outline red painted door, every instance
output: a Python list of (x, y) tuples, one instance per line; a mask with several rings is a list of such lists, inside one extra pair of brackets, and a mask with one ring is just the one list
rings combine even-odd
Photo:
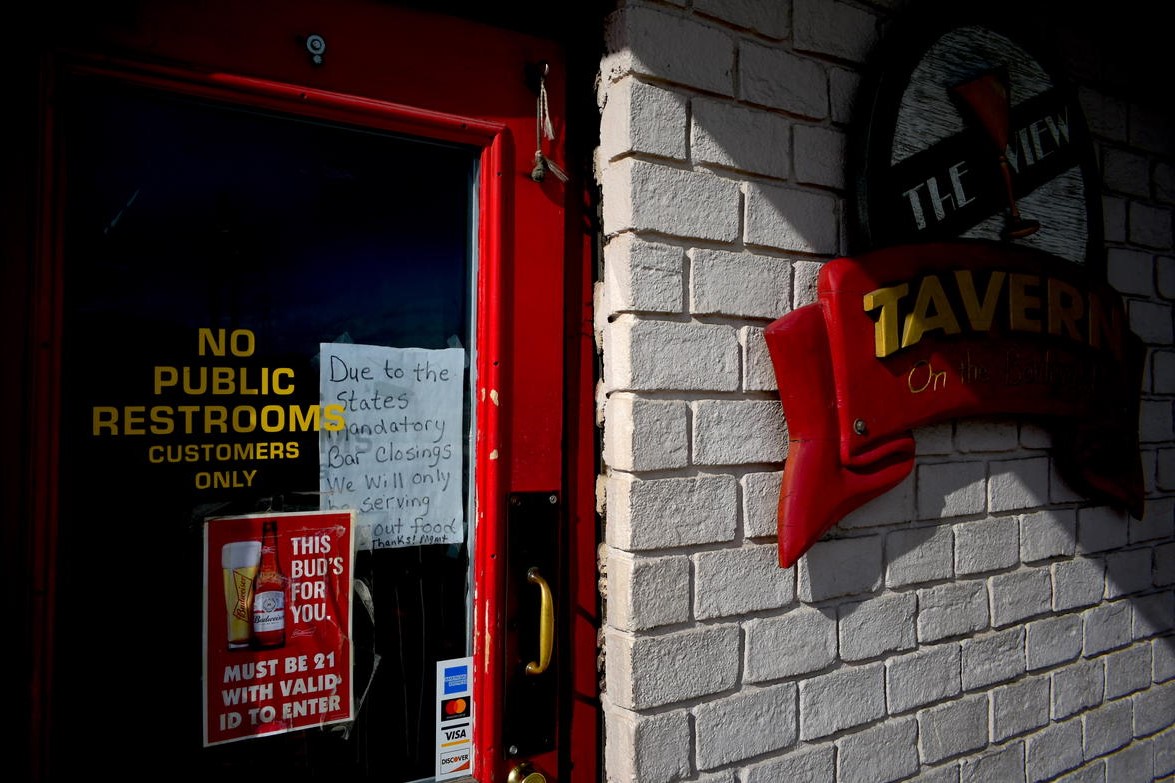
[[(340, 3), (186, 3), (100, 14), (58, 40), (49, 24), (42, 70), (40, 193), (27, 296), (7, 294), (32, 322), (23, 386), (5, 385), (31, 425), (13, 453), (22, 456), (28, 573), (30, 768), (34, 778), (56, 777), (77, 764), (131, 776), (183, 773), (403, 781), (524, 777), (586, 781), (596, 777), (592, 564), (589, 332), (580, 323), (589, 296), (577, 209), (582, 185), (563, 177), (566, 62), (555, 42), (482, 24), (357, 0)], [(208, 548), (215, 519), (278, 516), (287, 524), (339, 509), (353, 512), (352, 589), (324, 596), (317, 565), (330, 566), (328, 536), (278, 534), (287, 582), (284, 644), (309, 644), (305, 658), (260, 649), (223, 655), (223, 619), (232, 612), (226, 547)], [(313, 654), (316, 628), (344, 614), (345, 655)]]

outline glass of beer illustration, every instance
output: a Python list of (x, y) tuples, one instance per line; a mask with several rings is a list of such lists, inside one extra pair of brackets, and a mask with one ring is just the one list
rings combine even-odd
[(951, 91), (962, 104), (969, 109), (972, 118), (983, 130), (994, 147), (1004, 185), (1005, 195), (1009, 208), (1006, 225), (1001, 233), (1003, 239), (1023, 238), (1036, 232), (1040, 227), (1039, 222), (1023, 218), (1020, 212), (1013, 191), (1012, 170), (1006, 153), (1011, 133), (1009, 118), (1011, 103), (1010, 82), (1005, 68), (997, 68), (970, 80), (952, 87)]
[(260, 562), (261, 542), (256, 540), (229, 542), (222, 547), (222, 566), (227, 624), (227, 645), (230, 650), (247, 647), (250, 643), (253, 602), (253, 586)]

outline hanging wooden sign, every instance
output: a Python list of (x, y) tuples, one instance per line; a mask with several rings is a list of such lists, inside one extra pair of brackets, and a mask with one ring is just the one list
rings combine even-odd
[(1023, 40), (1000, 24), (945, 16), (892, 39), (857, 101), (862, 115), (851, 142), (852, 256), (827, 262), (818, 278), (818, 301), (781, 317), (765, 331), (790, 437), (778, 507), (779, 563), (788, 568), (845, 515), (900, 483), (914, 468), (914, 428), (957, 418), (995, 414), (1028, 414), (1052, 431), (1057, 471), (1076, 489), (1142, 516), (1144, 493), (1138, 437), (1139, 394), (1145, 348), (1129, 328), (1122, 300), (1106, 282), (1098, 181), (1092, 149), (1079, 107), (1062, 83)]

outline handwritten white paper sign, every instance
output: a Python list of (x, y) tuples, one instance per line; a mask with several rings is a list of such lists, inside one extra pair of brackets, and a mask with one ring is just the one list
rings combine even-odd
[(400, 348), (340, 343), (320, 344), (320, 391), (323, 404), (342, 405), (346, 426), (338, 432), (320, 432), (319, 455), (323, 509), (356, 509), (359, 524), (368, 528), (373, 549), (464, 541), (464, 507), (462, 498), (463, 390), (464, 351), (460, 348), (438, 349)]

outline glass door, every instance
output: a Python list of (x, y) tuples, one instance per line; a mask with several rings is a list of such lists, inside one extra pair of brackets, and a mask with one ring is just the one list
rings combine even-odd
[(28, 335), (17, 337), (20, 371), (4, 375), (0, 387), (23, 427), (7, 454), (19, 475), (4, 500), (8, 565), (24, 577), (22, 671), (26, 671), (28, 778), (47, 781), (78, 765), (133, 778), (182, 774), (388, 781), (594, 779), (598, 756), (591, 287), (582, 184), (565, 178), (567, 68), (561, 44), (513, 29), (376, 0), (140, 4), (45, 18), (15, 85), (41, 102), (11, 157), (38, 159), (36, 175), (0, 183), (0, 191), (36, 229), (27, 245), (4, 232), (5, 279), (28, 279), (28, 291), (3, 293)]
[[(371, 776), (394, 782), (433, 778), (438, 766), (437, 663), (472, 655), (473, 455), (478, 149), (200, 99), (78, 74), (62, 83), (59, 117), (66, 183), (63, 216), (62, 426), (53, 743), (92, 758), (117, 756), (124, 773), (170, 770), (293, 775), (329, 768), (334, 779)], [(286, 656), (269, 650), (240, 660), (281, 662), (273, 675), (223, 681), (234, 656), (216, 656), (197, 623), (203, 600), (216, 604), (221, 584), (199, 579), (210, 518), (353, 508), (355, 600), (348, 635), (354, 667), (335, 666), (352, 690), (353, 706), (313, 729), (261, 736), (254, 710), (315, 710), (320, 680), (281, 672)], [(315, 628), (315, 562), (284, 544), (288, 636)], [(216, 731), (229, 712), (245, 718), (238, 731)], [(195, 745), (203, 721), (213, 722), (210, 746)], [(214, 660), (200, 683), (200, 655)]]

